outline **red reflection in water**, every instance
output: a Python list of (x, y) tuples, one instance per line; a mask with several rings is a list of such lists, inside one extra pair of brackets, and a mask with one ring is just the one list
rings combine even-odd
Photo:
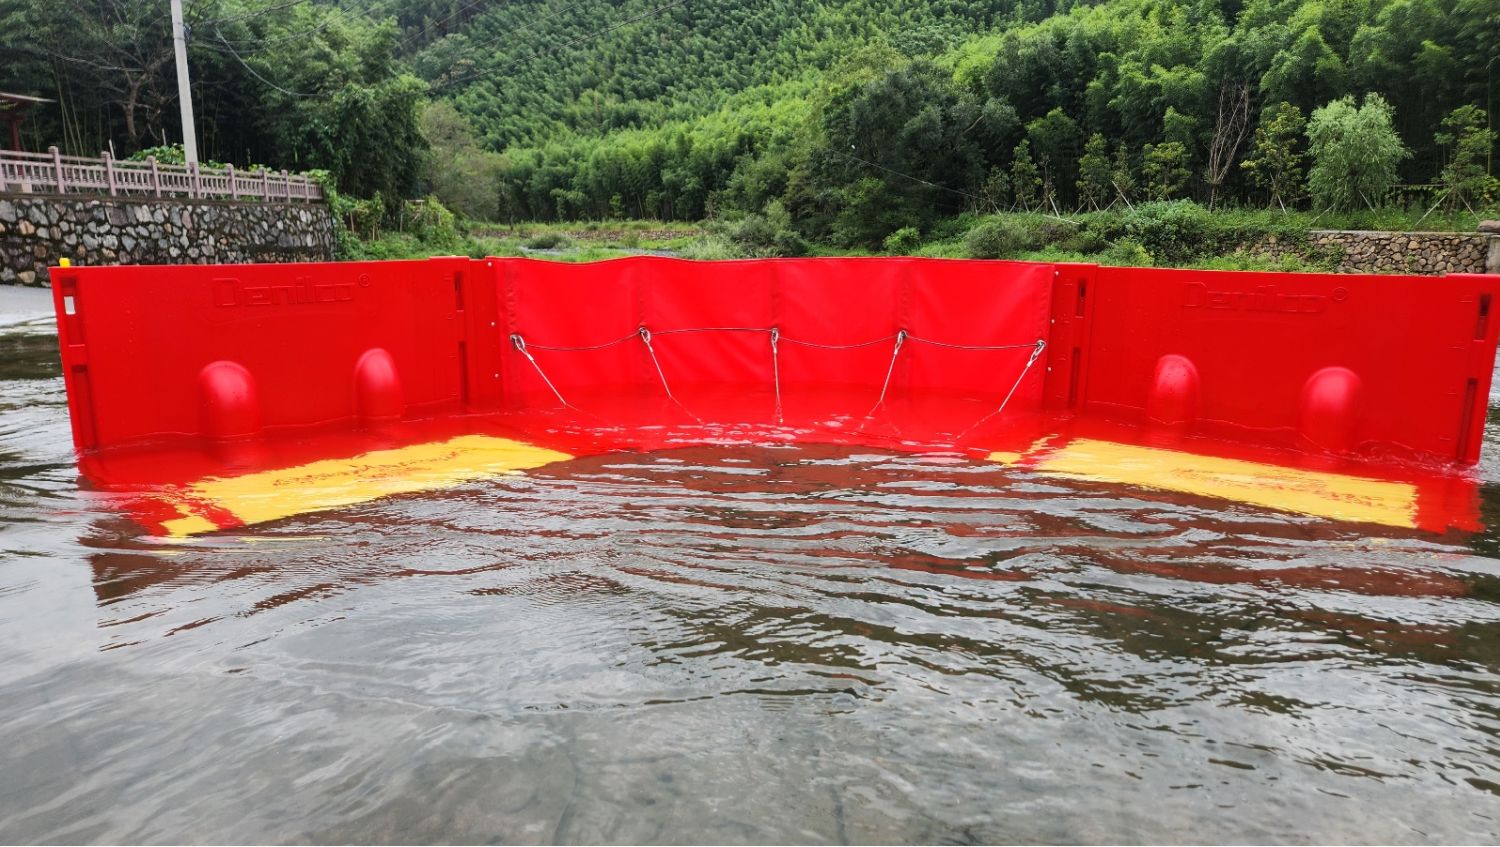
[[(676, 399), (604, 392), (569, 398), (578, 408), (524, 408), (489, 415), (394, 423), (363, 431), (311, 431), (261, 440), (213, 443), (194, 441), (93, 453), (79, 460), (83, 475), (99, 489), (129, 495), (128, 514), (151, 531), (181, 514), (164, 493), (207, 477), (227, 477), (473, 434), (502, 437), (568, 453), (577, 459), (532, 473), (562, 475), (607, 471), (599, 461), (621, 453), (648, 453), (699, 446), (757, 445), (771, 450), (796, 445), (795, 461), (759, 465), (748, 475), (687, 469), (673, 480), (680, 491), (708, 494), (761, 490), (810, 498), (872, 484), (868, 463), (855, 473), (844, 460), (861, 449), (921, 456), (934, 463), (972, 463), (998, 452), (1020, 456), (1020, 470), (995, 469), (970, 488), (947, 486), (942, 497), (956, 499), (1008, 496), (1018, 478), (1045, 484), (1025, 470), (1033, 457), (1083, 438), (1411, 484), (1416, 492), (1415, 526), (1435, 532), (1479, 529), (1477, 484), (1472, 477), (1443, 470), (1392, 463), (1381, 465), (1176, 436), (1171, 431), (1039, 415), (986, 417), (995, 398), (937, 394), (892, 396), (867, 419), (840, 411), (870, 407), (870, 392), (836, 388), (783, 396), (784, 416), (778, 421), (772, 395), (683, 386)], [(1165, 560), (1159, 553), (1147, 561), (1090, 547), (1089, 556), (1111, 568), (1214, 583), (1273, 583), (1374, 594), (1457, 597), (1467, 590), (1463, 582), (1434, 574), (1319, 566), (1266, 569)], [(992, 581), (1020, 581), (1031, 577), (995, 562), (973, 562), (904, 550), (845, 550), (841, 555), (895, 569)], [(714, 524), (724, 530), (809, 526), (826, 516), (811, 512), (720, 513)], [(1054, 537), (1062, 549), (1081, 532), (1076, 521), (1040, 513), (1029, 515), (1031, 536)], [(932, 516), (927, 525), (951, 539), (1004, 534), (1005, 528)], [(1179, 501), (1186, 495), (1114, 485), (1134, 498)], [(202, 513), (221, 526), (237, 525), (234, 515), (214, 513), (214, 504), (204, 504)], [(893, 469), (889, 480), (900, 481), (909, 470)], [(830, 543), (838, 539), (826, 534), (808, 542)], [(908, 517), (924, 519), (923, 509), (915, 506)], [(715, 537), (707, 528), (698, 537)]]

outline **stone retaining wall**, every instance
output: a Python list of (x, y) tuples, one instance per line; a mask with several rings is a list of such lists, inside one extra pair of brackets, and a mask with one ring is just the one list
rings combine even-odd
[(1353, 231), (1315, 231), (1309, 233), (1309, 246), (1318, 251), (1343, 250), (1340, 270), (1350, 272), (1388, 272), (1422, 274), (1461, 273), (1500, 273), (1500, 237), (1482, 233), (1416, 233)]
[(77, 265), (219, 263), (323, 261), (333, 259), (334, 231), (332, 217), (324, 204), (282, 203), (0, 194), (0, 284), (47, 285), (47, 267), (68, 256)]
[(1316, 230), (1308, 232), (1307, 244), (1280, 242), (1273, 236), (1262, 241), (1254, 250), (1268, 255), (1277, 256), (1290, 252), (1303, 253), (1336, 258), (1338, 272), (1359, 273), (1442, 274), (1447, 273), (1500, 273), (1500, 235), (1485, 233), (1354, 231), (1333, 231)]

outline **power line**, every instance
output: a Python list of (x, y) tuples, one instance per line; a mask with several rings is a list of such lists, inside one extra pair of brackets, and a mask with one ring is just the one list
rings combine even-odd
[[(304, 30), (268, 39), (240, 39), (233, 42), (246, 52), (253, 52), (327, 30), (336, 23), (348, 19), (350, 14), (354, 10), (352, 4), (348, 6), (335, 6), (335, 12), (317, 25)], [(391, 5), (397, 0), (383, 0), (366, 9), (359, 10), (362, 15), (371, 16), (378, 10)], [(231, 53), (234, 49), (227, 39), (221, 35), (220, 39)], [(210, 44), (204, 44), (211, 49), (220, 49)]]
[(273, 12), (292, 7), (310, 1), (308, 0), (285, 0), (287, 1), (267, 6), (260, 9), (210, 21), (196, 22), (199, 26), (217, 28), (225, 24), (257, 18)]
[(989, 202), (984, 198), (967, 192), (942, 185), (866, 160), (852, 154), (847, 154), (829, 147), (830, 152), (881, 170), (894, 175), (926, 185), (930, 187), (969, 198), (981, 202)]
[(308, 93), (292, 91), (277, 84), (266, 78), (257, 71), (232, 47), (227, 39), (226, 40), (216, 27), (214, 31), (219, 38), (228, 53), (255, 78), (264, 84), (286, 95), (301, 98), (323, 97), (323, 92)]
[[(470, 10), (482, 4), (486, 0), (471, 0), (473, 1), (463, 6), (451, 14), (429, 24), (424, 24), (421, 28), (421, 35), (427, 35), (433, 28), (452, 20), (465, 12)], [(412, 42), (413, 38), (407, 38), (402, 41), (403, 45), (410, 46)]]
[[(456, 84), (465, 82), (495, 73), (504, 73), (522, 63), (539, 57), (549, 52), (553, 52), (593, 40), (629, 25), (654, 16), (660, 13), (688, 2), (690, 0), (673, 0), (641, 14), (607, 27), (596, 30), (553, 47), (538, 51), (515, 60), (500, 68), (480, 71), (450, 79), (440, 84), (433, 85), (430, 90), (435, 92)], [(503, 38), (514, 33), (507, 33)]]
[(87, 66), (99, 71), (133, 73), (141, 73), (143, 68), (118, 65), (105, 64), (80, 57), (72, 56), (51, 50), (33, 42), (19, 46), (21, 50), (65, 62)]

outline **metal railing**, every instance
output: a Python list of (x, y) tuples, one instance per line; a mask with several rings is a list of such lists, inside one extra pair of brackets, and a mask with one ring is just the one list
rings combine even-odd
[(222, 168), (161, 164), (151, 157), (144, 161), (116, 160), (106, 152), (95, 158), (62, 155), (55, 146), (45, 154), (0, 149), (0, 193), (105, 194), (111, 196), (217, 198), (271, 202), (322, 202), (322, 187), (305, 175), (265, 170), (239, 172), (231, 165)]

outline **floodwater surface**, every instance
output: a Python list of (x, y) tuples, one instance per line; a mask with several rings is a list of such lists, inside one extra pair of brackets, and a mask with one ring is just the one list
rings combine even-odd
[[(994, 464), (851, 447), (724, 446), (582, 458), (531, 472), (169, 543), (147, 535), (77, 476), (51, 326), (39, 322), (0, 334), (0, 842), (1494, 842), (1500, 838), (1500, 528), (1500, 489), (1484, 486), (1485, 531), (1438, 534), (1332, 521), (1181, 494), (1043, 477)], [(1500, 480), (1492, 448), (1481, 473)]]

